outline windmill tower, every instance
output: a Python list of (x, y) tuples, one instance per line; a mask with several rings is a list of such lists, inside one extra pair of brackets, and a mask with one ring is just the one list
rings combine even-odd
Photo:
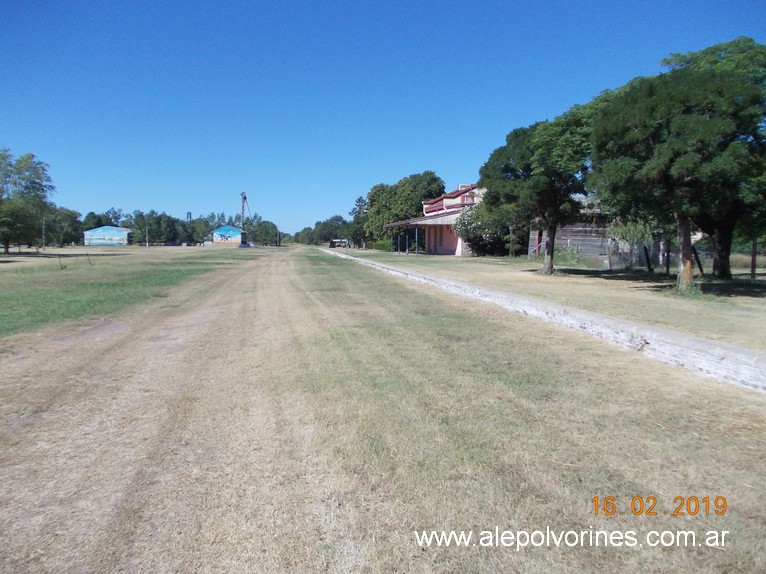
[(247, 236), (247, 232), (244, 228), (245, 218), (245, 209), (247, 205), (248, 212), (249, 214), (249, 206), (247, 202), (247, 197), (244, 191), (241, 194), (241, 220), (242, 224), (241, 241), (239, 247), (250, 247)]

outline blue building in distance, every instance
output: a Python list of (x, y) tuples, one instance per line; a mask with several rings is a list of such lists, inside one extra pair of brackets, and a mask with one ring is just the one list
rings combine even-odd
[(213, 243), (229, 243), (236, 245), (240, 243), (243, 230), (229, 225), (225, 225), (212, 231)]
[(102, 226), (84, 232), (84, 244), (87, 246), (124, 246), (132, 243), (132, 230), (126, 228), (111, 226)]

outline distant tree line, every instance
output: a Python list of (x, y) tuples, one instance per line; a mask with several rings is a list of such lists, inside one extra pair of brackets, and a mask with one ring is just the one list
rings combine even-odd
[(186, 243), (196, 244), (211, 240), (213, 230), (224, 225), (229, 225), (248, 231), (248, 241), (259, 243), (276, 243), (278, 230), (276, 224), (261, 218), (258, 214), (247, 216), (242, 220), (241, 214), (226, 217), (225, 213), (212, 213), (189, 220), (181, 219), (151, 210), (145, 213), (139, 210), (125, 214), (119, 209), (113, 208), (104, 213), (99, 214), (88, 212), (83, 219), (82, 226), (85, 230), (107, 225), (119, 226), (132, 229), (135, 243), (142, 243), (147, 241), (151, 244), (173, 244)]
[(83, 231), (107, 225), (124, 227), (132, 230), (135, 243), (174, 245), (183, 243), (194, 244), (209, 241), (213, 230), (223, 225), (230, 225), (247, 230), (249, 241), (264, 244), (281, 242), (287, 234), (279, 234), (276, 224), (261, 218), (258, 214), (247, 216), (242, 220), (241, 214), (227, 217), (224, 213), (211, 213), (188, 221), (152, 210), (145, 212), (138, 210), (128, 213), (112, 208), (103, 213), (89, 212), (83, 217), (76, 211), (55, 205), (49, 197), (56, 191), (48, 172), (49, 165), (29, 153), (14, 158), (9, 149), (0, 147), (0, 238), (5, 254), (9, 253), (11, 245), (46, 246), (59, 246), (83, 243)]
[(361, 247), (367, 242), (385, 239), (391, 237), (391, 231), (385, 228), (385, 224), (422, 215), (422, 202), (443, 195), (445, 188), (445, 182), (431, 170), (405, 177), (393, 184), (380, 183), (372, 187), (366, 196), (359, 196), (349, 214), (350, 221), (338, 214), (324, 221), (317, 221), (313, 227), (306, 227), (295, 235), (295, 242), (310, 244), (328, 243), (331, 239), (348, 239), (354, 246)]

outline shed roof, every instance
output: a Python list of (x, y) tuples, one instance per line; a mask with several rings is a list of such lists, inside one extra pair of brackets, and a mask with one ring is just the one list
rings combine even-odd
[(122, 227), (114, 226), (103, 226), (84, 231), (84, 233), (89, 235), (94, 234), (119, 234), (132, 233), (132, 229)]
[(242, 229), (232, 226), (228, 225), (224, 225), (214, 230), (213, 233), (219, 234), (234, 233), (242, 233), (243, 231)]
[(444, 225), (451, 225), (455, 223), (462, 210), (462, 205), (460, 209), (447, 212), (442, 212), (430, 215), (417, 217), (385, 224), (383, 228), (389, 228), (415, 226)]

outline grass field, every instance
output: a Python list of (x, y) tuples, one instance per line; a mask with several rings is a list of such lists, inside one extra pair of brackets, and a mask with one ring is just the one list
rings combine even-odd
[[(766, 397), (708, 380), (576, 333), (394, 278), (311, 249), (298, 247), (216, 255), (210, 250), (182, 262), (204, 270), (215, 264), (237, 280), (238, 296), (212, 298), (217, 274), (200, 274), (174, 288), (172, 310), (150, 298), (118, 320), (156, 336), (124, 351), (105, 333), (106, 358), (95, 348), (71, 345), (79, 355), (69, 366), (36, 375), (24, 369), (25, 337), (11, 339), (20, 362), (0, 391), (4, 429), (2, 437), (2, 508), (11, 525), (0, 522), (0, 560), (6, 565), (107, 566), (114, 570), (173, 571), (400, 572), (756, 572), (766, 570), (766, 458)], [(435, 530), (485, 532), (506, 531), (634, 532), (639, 544), (650, 531), (694, 531), (697, 545), (590, 547), (420, 547), (414, 533)], [(709, 508), (674, 516), (678, 497), (710, 500)], [(60, 410), (51, 400), (62, 386), (75, 397)], [(704, 546), (706, 532), (728, 533), (724, 546)], [(118, 363), (120, 374), (112, 377), (93, 365), (101, 359)], [(56, 488), (34, 486), (54, 464)], [(183, 264), (171, 255), (156, 263), (169, 272)], [(617, 512), (609, 517), (602, 512), (605, 497), (615, 497)], [(92, 449), (99, 468), (76, 466)], [(449, 263), (421, 259), (413, 263), (443, 270)], [(587, 279), (578, 275), (552, 278), (558, 285)], [(99, 478), (90, 489), (77, 482), (97, 471)], [(726, 497), (727, 511), (718, 516), (712, 501)], [(48, 506), (41, 492), (67, 492)], [(629, 505), (634, 496), (647, 503), (636, 516)], [(474, 269), (483, 280), (493, 275), (492, 264)], [(125, 271), (150, 264), (124, 259)], [(640, 296), (677, 300), (651, 289)], [(475, 264), (452, 260), (463, 275)], [(102, 511), (93, 496), (120, 512)], [(538, 275), (518, 269), (518, 275), (538, 282)], [(214, 344), (233, 332), (229, 345)], [(596, 515), (593, 497), (602, 503)]]
[(197, 275), (236, 261), (255, 256), (252, 251), (235, 249), (151, 248), (147, 250), (139, 247), (117, 248), (95, 248), (50, 249), (37, 253), (29, 251), (21, 255), (0, 256), (0, 336), (9, 334), (63, 321), (108, 315), (131, 305), (153, 297), (161, 297), (170, 288)]
[[(379, 274), (319, 255), (304, 256), (296, 277), (322, 328), (295, 336), (293, 355), (300, 362), (300, 385), (311, 395), (317, 418), (327, 427), (326, 440), (346, 469), (370, 490), (378, 503), (390, 506), (390, 547), (404, 550), (411, 531), (430, 530), (546, 529), (661, 529), (730, 530), (738, 533), (736, 551), (665, 549), (602, 549), (516, 553), (499, 549), (428, 549), (424, 558), (436, 571), (489, 571), (494, 569), (545, 572), (562, 571), (687, 572), (748, 571), (749, 564), (763, 564), (766, 546), (753, 532), (762, 530), (763, 489), (760, 478), (766, 470), (760, 453), (766, 445), (765, 399), (702, 380), (556, 328), (479, 305), (469, 310), (457, 299), (381, 278)], [(675, 496), (720, 496), (728, 497), (736, 511), (727, 516), (666, 517)], [(594, 516), (591, 499), (615, 495), (624, 508), (632, 496), (657, 496), (659, 517)], [(394, 571), (401, 557), (392, 555), (379, 571)]]
[(750, 281), (741, 269), (733, 282), (702, 280), (700, 292), (692, 296), (679, 296), (674, 290), (674, 278), (667, 278), (661, 273), (608, 271), (560, 266), (553, 277), (540, 274), (542, 263), (524, 259), (427, 256), (407, 256), (375, 251), (348, 250), (348, 254), (458, 280), (482, 285), (643, 323), (659, 326), (756, 350), (766, 351), (766, 272), (761, 272), (756, 281)]

